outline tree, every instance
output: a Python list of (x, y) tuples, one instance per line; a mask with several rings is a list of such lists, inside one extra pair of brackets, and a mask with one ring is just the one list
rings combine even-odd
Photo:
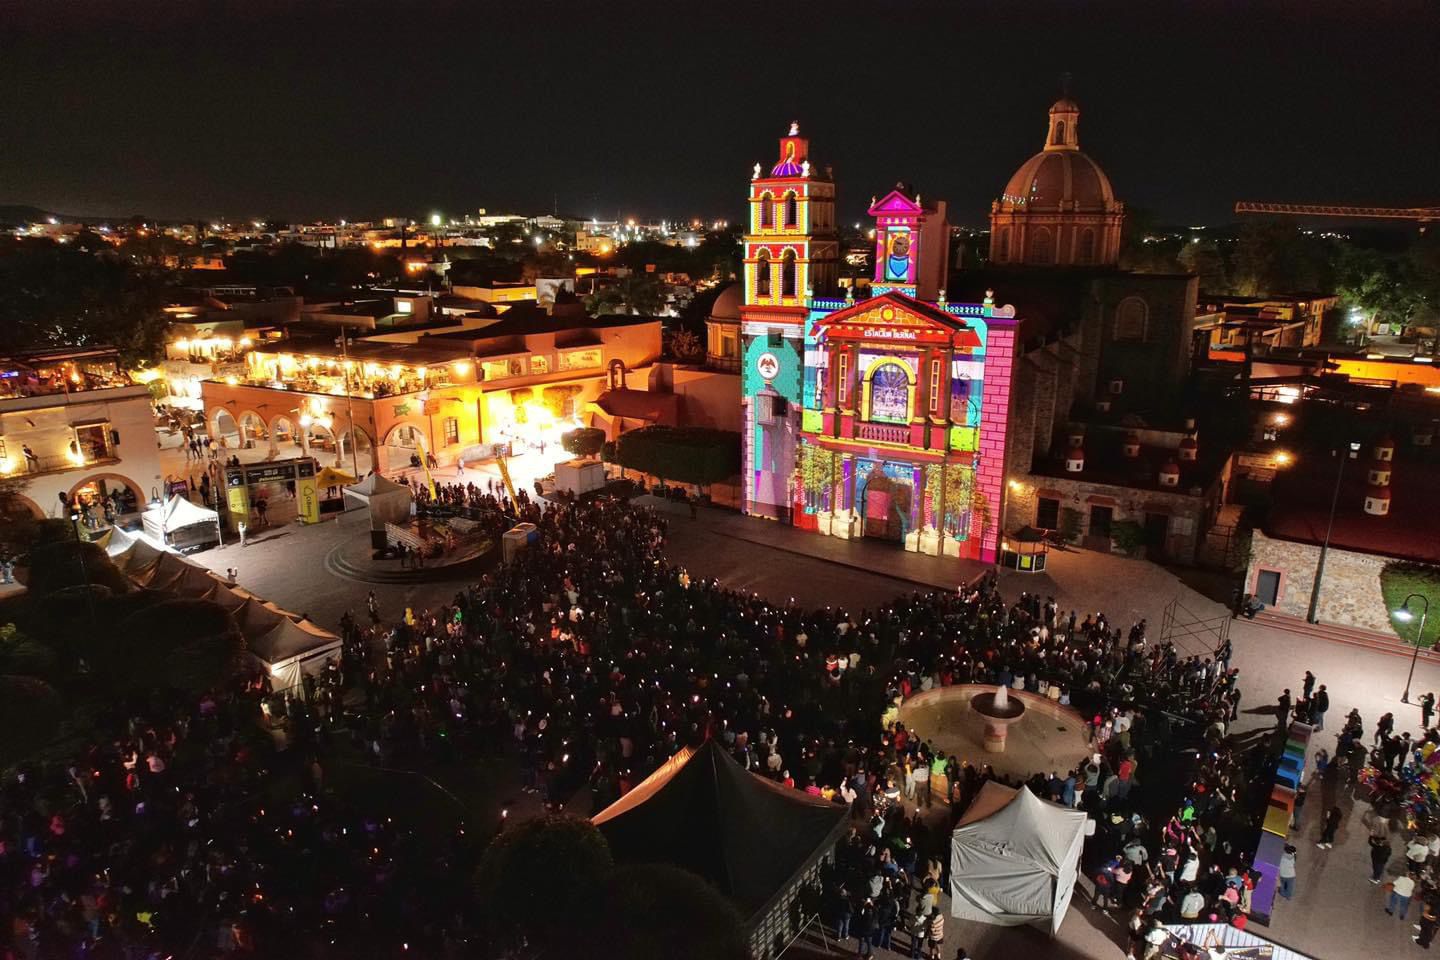
[(0, 241), (0, 351), (22, 351), (56, 347), (115, 346), (127, 363), (147, 363), (159, 357), (167, 320), (164, 314), (166, 270), (136, 264), (114, 254), (95, 255), (73, 247), (39, 240), (13, 238)]
[(66, 710), (59, 693), (45, 681), (29, 676), (0, 675), (0, 764), (10, 764), (30, 756), (55, 737)]
[(1231, 276), (1233, 292), (1246, 296), (1271, 296), (1306, 291), (1330, 290), (1335, 280), (1332, 262), (1334, 247), (1330, 242), (1304, 233), (1291, 224), (1277, 221), (1259, 221), (1245, 224), (1240, 231)]
[(1073, 544), (1079, 539), (1081, 531), (1082, 515), (1077, 509), (1066, 507), (1061, 509), (1059, 519), (1059, 536), (1066, 543)]
[(578, 457), (593, 457), (601, 453), (605, 440), (605, 431), (595, 428), (580, 428), (564, 433), (561, 438), (561, 445), (568, 453)]
[(1177, 259), (1183, 270), (1198, 275), (1200, 291), (1208, 293), (1228, 293), (1230, 288), (1227, 266), (1223, 255), (1214, 241), (1196, 239), (1184, 245), (1179, 252)]
[(198, 694), (225, 684), (241, 670), (246, 641), (230, 613), (213, 601), (183, 598), (164, 601), (131, 614), (118, 626), (118, 641), (110, 662), (96, 665), (96, 672), (110, 685), (119, 689), (172, 689)]
[(1425, 303), (1421, 278), (1412, 259), (1405, 256), (1389, 256), (1368, 248), (1344, 247), (1336, 261), (1337, 289), (1343, 299), (1357, 305), (1376, 322), (1408, 326)]
[(645, 864), (617, 867), (607, 879), (596, 914), (596, 926), (587, 934), (585, 955), (602, 960), (668, 960), (677, 956), (690, 960), (746, 960), (750, 955), (740, 915), (729, 901), (697, 875), (667, 864)]
[(586, 310), (593, 315), (620, 312), (642, 316), (656, 316), (660, 314), (665, 304), (659, 280), (653, 273), (633, 272), (616, 283), (601, 288), (585, 299)]
[(1139, 522), (1132, 520), (1120, 520), (1113, 524), (1111, 534), (1116, 547), (1127, 556), (1136, 556), (1145, 545), (1146, 541), (1145, 529)]
[(595, 826), (587, 820), (575, 817), (550, 815), (516, 825), (497, 836), (485, 850), (476, 869), (472, 890), (492, 932), (504, 943), (529, 944), (536, 954), (555, 948), (554, 956), (565, 956), (566, 938), (590, 926), (600, 892), (613, 864), (608, 844)]

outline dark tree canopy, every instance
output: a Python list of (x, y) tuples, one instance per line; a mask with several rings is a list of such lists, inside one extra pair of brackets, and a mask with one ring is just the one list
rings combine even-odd
[(147, 362), (159, 356), (166, 322), (164, 313), (166, 272), (157, 267), (141, 265), (117, 253), (93, 254), (79, 247), (32, 239), (0, 240), (0, 351), (9, 352), (58, 347), (86, 347), (112, 344), (127, 362)]
[(729, 901), (695, 874), (674, 866), (657, 864), (619, 866), (609, 875), (597, 912), (597, 923), (588, 940), (596, 960), (666, 960), (675, 956), (696, 960), (745, 960), (750, 955), (739, 913)]

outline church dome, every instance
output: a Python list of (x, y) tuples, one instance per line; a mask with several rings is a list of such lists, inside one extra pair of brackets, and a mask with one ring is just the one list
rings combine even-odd
[(1007, 184), (1001, 202), (1028, 209), (1049, 210), (1103, 211), (1115, 202), (1115, 197), (1109, 179), (1093, 159), (1079, 150), (1062, 151), (1046, 150), (1033, 156), (1020, 167)]
[(710, 321), (739, 323), (740, 313), (742, 283), (733, 283), (720, 292), (712, 304), (709, 316)]

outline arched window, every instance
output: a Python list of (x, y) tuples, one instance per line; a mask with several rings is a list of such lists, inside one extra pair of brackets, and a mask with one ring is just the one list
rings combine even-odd
[(798, 224), (798, 201), (794, 192), (790, 191), (785, 194), (784, 201), (784, 226), (788, 228), (795, 228)]
[(1054, 135), (1052, 141), (1052, 145), (1063, 145), (1065, 141), (1065, 136), (1066, 126), (1064, 120), (1057, 120), (1054, 126)]
[(1116, 309), (1114, 323), (1114, 337), (1115, 341), (1144, 342), (1147, 338), (1148, 306), (1140, 297), (1128, 297), (1120, 302)]
[(793, 250), (787, 250), (783, 257), (781, 267), (781, 296), (785, 298), (794, 298), (797, 294), (797, 275), (795, 254)]
[(906, 424), (910, 423), (910, 392), (911, 380), (908, 370), (901, 364), (891, 361), (878, 363), (871, 373), (868, 419), (872, 421)]
[(1052, 264), (1054, 260), (1054, 247), (1052, 235), (1049, 229), (1044, 227), (1037, 227), (1030, 239), (1030, 251), (1028, 261), (1034, 264)]
[(1095, 231), (1088, 228), (1082, 231), (1079, 240), (1079, 245), (1077, 255), (1077, 264), (1092, 264), (1095, 259)]
[(770, 297), (771, 279), (771, 265), (769, 256), (767, 251), (761, 250), (757, 256), (757, 261), (755, 265), (755, 291), (757, 298), (766, 298)]
[(774, 224), (774, 203), (773, 196), (768, 192), (761, 195), (759, 202), (759, 226), (761, 230), (771, 229)]

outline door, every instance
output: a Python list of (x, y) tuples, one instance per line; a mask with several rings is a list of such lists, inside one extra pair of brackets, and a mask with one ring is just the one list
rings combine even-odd
[(1148, 559), (1157, 560), (1164, 558), (1167, 552), (1169, 518), (1167, 514), (1147, 512), (1145, 516), (1145, 533), (1146, 555)]
[(1089, 536), (1097, 540), (1109, 541), (1110, 537), (1113, 518), (1113, 508), (1109, 506), (1092, 505), (1090, 511)]
[(1280, 572), (1268, 570), (1259, 570), (1257, 577), (1255, 591), (1256, 599), (1268, 606), (1272, 607), (1276, 605), (1278, 598), (1278, 591), (1280, 580)]
[(894, 540), (899, 538), (898, 524), (893, 519), (893, 501), (889, 490), (867, 489), (865, 507), (865, 532), (867, 536)]

